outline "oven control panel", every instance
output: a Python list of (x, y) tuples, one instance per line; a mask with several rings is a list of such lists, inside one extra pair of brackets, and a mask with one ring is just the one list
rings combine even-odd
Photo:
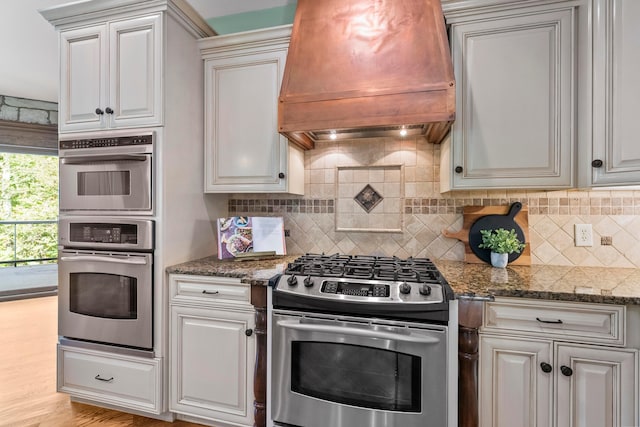
[(306, 275), (285, 274), (279, 278), (274, 293), (294, 295), (336, 301), (371, 302), (393, 304), (403, 303), (420, 304), (428, 304), (445, 302), (445, 297), (442, 284), (435, 282), (423, 282), (419, 283), (402, 281), (389, 281), (370, 279), (330, 278)]
[(138, 237), (137, 230), (137, 225), (133, 224), (88, 223), (72, 223), (70, 226), (70, 242), (77, 242), (111, 243), (124, 244), (137, 244)]
[(150, 145), (153, 143), (153, 139), (152, 135), (138, 135), (134, 136), (124, 136), (105, 138), (78, 139), (72, 140), (61, 140), (59, 143), (59, 148), (63, 150), (74, 149), (100, 148), (111, 147), (119, 147), (137, 145)]
[(154, 222), (150, 220), (122, 218), (80, 217), (69, 217), (59, 219), (59, 244), (66, 248), (82, 248), (149, 251), (154, 249)]
[(323, 282), (321, 292), (325, 293), (334, 294), (352, 295), (356, 296), (389, 297), (389, 285), (379, 284), (372, 284), (348, 282), (343, 282), (327, 280)]

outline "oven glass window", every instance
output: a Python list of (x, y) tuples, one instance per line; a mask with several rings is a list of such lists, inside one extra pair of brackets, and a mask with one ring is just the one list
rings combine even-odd
[(93, 171), (91, 172), (78, 172), (77, 177), (77, 194), (80, 196), (112, 196), (131, 195), (130, 176), (130, 171)]
[(99, 273), (70, 273), (70, 311), (79, 314), (103, 318), (120, 319), (137, 319), (137, 278), (119, 275)]
[(409, 412), (420, 412), (421, 392), (421, 362), (420, 357), (393, 351), (347, 344), (303, 341), (292, 341), (291, 389), (295, 392), (321, 399), (344, 404), (373, 409)]

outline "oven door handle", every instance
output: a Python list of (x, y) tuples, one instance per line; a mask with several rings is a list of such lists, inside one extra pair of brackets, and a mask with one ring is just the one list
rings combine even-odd
[(87, 262), (103, 262), (123, 264), (140, 265), (146, 265), (147, 263), (146, 258), (125, 258), (127, 259), (100, 256), (82, 255), (77, 256), (65, 257), (60, 257), (60, 261)]
[(120, 162), (135, 161), (142, 162), (146, 161), (149, 157), (149, 155), (141, 154), (128, 154), (124, 155), (114, 155), (92, 156), (65, 157), (61, 159), (61, 164), (78, 165), (93, 163)]
[(369, 338), (377, 338), (414, 343), (427, 344), (436, 344), (442, 341), (438, 337), (418, 336), (399, 334), (389, 332), (366, 330), (348, 327), (327, 325), (303, 324), (296, 320), (279, 320), (276, 325), (284, 328), (307, 332), (315, 332), (339, 334), (344, 334)]

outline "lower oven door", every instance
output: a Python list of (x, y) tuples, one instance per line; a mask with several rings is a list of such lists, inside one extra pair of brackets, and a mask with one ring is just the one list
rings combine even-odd
[(59, 312), (58, 325), (59, 335), (72, 338), (104, 343), (148, 349), (152, 349), (152, 301), (153, 291), (152, 268), (152, 255), (148, 253), (116, 253), (93, 251), (80, 251), (62, 250), (58, 256), (59, 284), (58, 288)]
[(412, 324), (337, 316), (311, 315), (274, 310), (273, 320), (272, 365), (272, 417), (275, 422), (284, 425), (311, 427), (425, 427), (445, 427), (447, 423), (447, 331), (445, 326)]

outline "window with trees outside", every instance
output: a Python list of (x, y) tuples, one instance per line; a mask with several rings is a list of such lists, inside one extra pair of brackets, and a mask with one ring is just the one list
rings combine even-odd
[(55, 263), (57, 258), (58, 181), (58, 157), (54, 155), (31, 154), (7, 152), (0, 152), (0, 268), (45, 263)]

